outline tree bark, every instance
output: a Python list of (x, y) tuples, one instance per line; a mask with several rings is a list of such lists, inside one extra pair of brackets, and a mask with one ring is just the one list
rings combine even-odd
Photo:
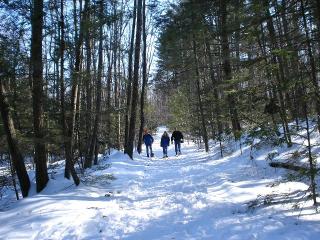
[(107, 109), (107, 119), (106, 123), (107, 127), (107, 139), (109, 147), (111, 147), (112, 146), (111, 141), (111, 123), (112, 125), (111, 116), (111, 93), (112, 75), (112, 66), (111, 61), (109, 56), (108, 60), (109, 64), (108, 62), (107, 79), (107, 97), (106, 101)]
[[(207, 58), (208, 56), (210, 72), (210, 77), (213, 87), (213, 93), (215, 104), (215, 111), (214, 116), (216, 121), (218, 134), (218, 139), (221, 145), (222, 136), (223, 128), (222, 130), (221, 115), (221, 110), (219, 94), (218, 86), (219, 82), (217, 80), (215, 76), (213, 60), (209, 41), (207, 40), (206, 39)], [(223, 153), (221, 148), (220, 155), (222, 157), (223, 157)]]
[[(118, 52), (120, 51), (119, 34), (120, 36), (118, 22), (119, 21), (115, 21), (113, 26), (114, 30), (113, 43), (113, 65), (114, 89), (114, 105), (117, 112), (116, 123), (117, 126), (116, 131), (116, 139), (115, 146), (119, 151), (120, 149), (120, 127), (119, 129), (120, 121), (119, 113), (120, 107), (120, 78), (118, 72), (117, 64), (118, 60)], [(114, 16), (117, 16), (117, 1), (114, 1), (113, 6), (113, 12)]]
[(302, 0), (300, 1), (301, 5), (301, 12), (303, 20), (303, 24), (306, 38), (307, 47), (308, 55), (310, 63), (311, 71), (311, 81), (314, 89), (313, 90), (314, 95), (315, 99), (315, 109), (317, 116), (317, 124), (319, 134), (320, 132), (320, 101), (319, 86), (317, 76), (317, 71), (315, 62), (312, 50), (310, 35), (308, 28), (307, 21), (305, 14), (305, 9), (303, 1)]
[(65, 43), (64, 38), (65, 32), (64, 13), (64, 0), (60, 0), (60, 48), (60, 100), (61, 114), (62, 134), (65, 134), (67, 130), (66, 120), (65, 109), (65, 93), (64, 74), (64, 57)]
[[(221, 29), (221, 45), (223, 61), (223, 68), (225, 80), (226, 82), (231, 81), (232, 77), (232, 73), (230, 61), (230, 52), (228, 36), (227, 19), (227, 1), (221, 1), (220, 4), (220, 11), (221, 17), (220, 21), (221, 21), (220, 25)], [(237, 132), (241, 130), (241, 128), (238, 116), (238, 112), (236, 106), (236, 100), (233, 92), (230, 93), (228, 93), (227, 98), (229, 108), (232, 127), (234, 135), (235, 136), (237, 136)], [(229, 87), (230, 92), (231, 91), (235, 90), (234, 89), (233, 87)]]
[(85, 81), (85, 90), (86, 94), (85, 98), (86, 106), (85, 119), (86, 119), (85, 123), (86, 133), (86, 158), (88, 157), (90, 149), (90, 145), (92, 140), (92, 91), (91, 86), (92, 76), (91, 72), (92, 58), (92, 53), (91, 44), (92, 40), (91, 33), (91, 20), (90, 5), (90, 1), (86, 1), (85, 10), (84, 37), (85, 46), (86, 52), (86, 65), (84, 81)]
[(200, 79), (199, 66), (199, 62), (197, 53), (197, 49), (195, 37), (195, 35), (193, 32), (193, 40), (192, 38), (193, 50), (194, 60), (196, 77), (197, 95), (197, 96), (199, 107), (201, 122), (201, 131), (204, 143), (205, 143), (205, 151), (208, 152), (209, 150), (208, 138), (206, 126), (204, 113), (202, 100), (201, 97)]
[[(285, 94), (283, 89), (286, 82), (285, 76), (283, 68), (283, 65), (280, 57), (275, 55), (276, 54), (272, 54), (272, 63), (278, 66), (279, 66), (279, 70), (276, 71), (275, 76), (276, 74), (277, 84), (277, 90), (279, 98), (280, 106), (280, 116), (282, 120), (285, 139), (289, 148), (292, 144), (291, 137), (288, 121), (285, 106), (285, 101), (284, 96)], [(269, 32), (271, 45), (271, 50), (277, 50), (278, 48), (278, 44), (276, 38), (275, 30), (270, 12), (269, 6), (269, 2), (270, 1), (266, 0), (264, 4), (266, 9), (265, 9), (267, 20), (267, 27)]]
[(299, 166), (294, 165), (290, 163), (276, 162), (271, 162), (268, 164), (272, 167), (277, 168), (283, 168), (295, 171), (307, 171), (309, 170), (305, 167)]
[(73, 161), (74, 153), (73, 155), (75, 125), (76, 119), (76, 113), (78, 100), (79, 88), (79, 81), (81, 57), (81, 48), (83, 43), (84, 33), (83, 35), (84, 30), (84, 26), (86, 19), (86, 15), (88, 10), (89, 0), (86, 0), (83, 12), (83, 17), (81, 18), (80, 25), (79, 36), (76, 40), (75, 57), (75, 65), (72, 74), (71, 100), (71, 110), (68, 123), (68, 130), (66, 133), (65, 140), (66, 156), (65, 177), (69, 178), (70, 172), (76, 185), (80, 184), (80, 180), (75, 171), (74, 166), (74, 159)]
[(26, 169), (24, 162), (23, 157), (18, 146), (18, 142), (14, 125), (13, 120), (11, 115), (10, 106), (8, 100), (6, 96), (6, 92), (4, 88), (3, 80), (0, 79), (0, 109), (6, 135), (12, 163), (15, 171), (17, 174), (19, 181), (22, 194), (23, 197), (27, 197), (30, 187), (30, 181)]
[(129, 128), (128, 143), (126, 147), (126, 152), (132, 160), (133, 156), (133, 153), (135, 136), (136, 116), (136, 112), (138, 100), (139, 76), (140, 56), (141, 43), (142, 21), (142, 0), (138, 0), (137, 9), (137, 28), (135, 40), (134, 66), (133, 78), (132, 87), (132, 91), (131, 112)]
[(134, 43), (135, 43), (134, 39), (136, 23), (136, 15), (137, 9), (136, 11), (137, 0), (134, 0), (133, 16), (132, 23), (132, 28), (130, 44), (128, 64), (128, 77), (126, 89), (126, 104), (125, 125), (125, 139), (124, 144), (125, 154), (127, 148), (129, 135), (129, 131), (130, 117), (131, 109), (132, 89), (132, 77), (133, 59)]
[(137, 150), (139, 154), (142, 152), (142, 143), (143, 131), (145, 123), (145, 116), (144, 112), (145, 102), (145, 98), (148, 78), (147, 80), (147, 43), (146, 22), (146, 5), (145, 0), (143, 0), (143, 28), (142, 32), (143, 36), (143, 44), (142, 69), (142, 86), (140, 104), (140, 125), (138, 139), (138, 143)]
[(313, 159), (311, 148), (310, 131), (309, 120), (307, 110), (307, 106), (305, 102), (304, 106), (305, 112), (305, 117), (307, 134), (307, 138), (308, 146), (307, 144), (308, 154), (310, 178), (310, 183), (313, 201), (314, 205), (318, 204), (316, 199), (317, 197), (316, 188), (316, 175), (317, 171), (315, 162)]
[(42, 32), (43, 28), (43, 0), (33, 0), (32, 19), (32, 27), (31, 50), (32, 81), (33, 85), (33, 119), (35, 140), (34, 141), (35, 150), (34, 159), (36, 166), (36, 173), (37, 193), (43, 190), (49, 180), (48, 176), (47, 167), (47, 157), (46, 146), (44, 138), (45, 136), (44, 127), (43, 104), (44, 99), (43, 92), (43, 71), (42, 48), (42, 44), (43, 36)]
[[(93, 155), (97, 155), (95, 149), (97, 149), (98, 141), (98, 134), (100, 122), (101, 102), (102, 77), (103, 63), (103, 19), (104, 21), (103, 14), (103, 0), (100, 0), (98, 4), (99, 4), (99, 35), (98, 64), (97, 85), (96, 107), (94, 124), (89, 151), (89, 153), (87, 157), (85, 162), (84, 167), (87, 168), (92, 166)], [(95, 157), (95, 164), (97, 164), (97, 157)]]

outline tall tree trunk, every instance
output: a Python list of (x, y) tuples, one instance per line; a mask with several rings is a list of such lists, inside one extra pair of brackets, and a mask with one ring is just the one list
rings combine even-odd
[[(112, 81), (112, 73), (113, 63), (112, 65), (113, 59), (113, 52), (111, 51), (112, 45), (112, 36), (110, 36), (109, 39), (109, 44), (106, 43), (107, 53), (108, 67), (107, 72), (106, 97), (106, 123), (107, 141), (109, 150), (113, 146), (111, 138), (111, 127), (112, 123), (111, 114), (112, 109), (111, 106), (111, 101)], [(110, 45), (110, 50), (109, 48)]]
[[(88, 157), (87, 157), (85, 162), (84, 167), (87, 168), (92, 166), (93, 155), (96, 154), (95, 148), (96, 150), (98, 146), (98, 140), (97, 142), (100, 122), (101, 102), (102, 77), (103, 65), (103, 24), (104, 20), (103, 13), (103, 0), (100, 0), (98, 4), (99, 4), (99, 39), (98, 60), (97, 86), (96, 107), (94, 125), (91, 140)], [(95, 157), (95, 164), (97, 164), (97, 157)]]
[(124, 145), (125, 153), (127, 148), (129, 135), (129, 131), (130, 117), (131, 109), (132, 89), (132, 74), (133, 60), (134, 42), (135, 30), (136, 24), (137, 0), (134, 0), (133, 16), (132, 23), (132, 27), (130, 44), (128, 64), (128, 77), (126, 89), (126, 104), (125, 125), (125, 138)]
[(192, 38), (193, 50), (194, 60), (196, 77), (197, 95), (197, 96), (199, 107), (201, 122), (201, 131), (204, 143), (205, 143), (205, 151), (208, 152), (209, 150), (208, 138), (207, 131), (206, 127), (205, 120), (203, 105), (201, 97), (200, 79), (199, 66), (199, 62), (197, 53), (197, 49), (195, 37), (195, 35), (193, 32), (193, 40)]
[[(273, 64), (279, 66), (279, 70), (276, 70), (276, 73), (275, 73), (277, 81), (277, 89), (279, 98), (280, 106), (280, 116), (282, 120), (283, 127), (285, 139), (287, 143), (287, 144), (289, 148), (292, 144), (290, 131), (285, 107), (284, 90), (283, 90), (286, 83), (286, 81), (281, 58), (278, 55), (278, 57), (274, 54), (273, 53), (271, 59)], [(275, 30), (270, 12), (269, 5), (269, 1), (267, 0), (263, 3), (265, 4), (265, 8), (267, 20), (267, 27), (269, 32), (271, 45), (271, 50), (277, 50), (278, 48), (278, 44), (276, 38)]]
[(320, 1), (318, 0), (314, 0), (310, 1), (312, 2), (314, 10), (314, 14), (316, 21), (317, 28), (318, 34), (317, 32), (318, 40), (317, 38), (319, 45), (320, 43)]
[(64, 27), (64, 0), (61, 0), (60, 3), (60, 51), (60, 80), (59, 78), (60, 84), (60, 101), (61, 115), (62, 133), (65, 134), (67, 130), (66, 120), (65, 111), (65, 93), (64, 74), (64, 53), (65, 47), (64, 36), (65, 32)]
[(32, 27), (31, 50), (32, 81), (33, 87), (33, 117), (34, 129), (35, 141), (34, 139), (35, 151), (34, 159), (36, 166), (36, 173), (37, 193), (43, 190), (49, 180), (48, 176), (47, 167), (47, 156), (46, 147), (44, 139), (45, 135), (44, 130), (43, 103), (44, 99), (43, 92), (43, 71), (42, 48), (42, 44), (43, 36), (42, 32), (43, 28), (43, 0), (33, 0), (32, 19)]
[[(112, 75), (112, 66), (110, 58), (110, 55), (108, 58), (108, 62), (107, 79), (107, 87), (106, 85), (107, 91), (107, 97), (106, 101), (107, 109), (106, 108), (107, 114), (107, 119), (106, 123), (107, 127), (106, 126), (107, 132), (107, 139), (109, 147), (111, 147), (111, 123), (112, 125), (111, 116), (111, 93)], [(113, 59), (113, 56), (112, 57)]]
[[(316, 189), (316, 176), (317, 172), (316, 163), (314, 159), (313, 160), (311, 143), (310, 128), (309, 123), (308, 110), (307, 101), (305, 97), (302, 100), (302, 103), (304, 112), (304, 116), (306, 124), (307, 138), (307, 144), (308, 156), (310, 176), (310, 187), (312, 195), (314, 205), (317, 205), (317, 199), (316, 201), (317, 196)], [(306, 96), (307, 92), (306, 91), (306, 87), (303, 81), (302, 82), (302, 88), (305, 96)]]
[[(291, 67), (291, 71), (289, 71), (288, 76), (289, 79), (293, 79), (296, 83), (297, 82), (299, 75), (299, 58), (297, 49), (293, 46), (293, 43), (290, 34), (289, 24), (287, 18), (287, 8), (288, 8), (287, 4), (287, 0), (282, 0), (281, 3), (281, 16), (283, 25), (284, 35), (288, 48), (292, 53), (292, 57), (289, 61)], [(292, 97), (293, 99), (292, 114), (295, 119), (297, 128), (298, 130), (299, 117), (302, 116), (302, 106), (298, 103), (302, 101), (301, 87), (296, 84), (295, 83), (295, 87), (294, 92)], [(292, 25), (295, 25), (296, 20), (295, 17), (293, 21), (295, 23)]]
[(310, 35), (308, 28), (307, 21), (305, 13), (305, 9), (303, 0), (300, 1), (301, 5), (301, 12), (303, 20), (303, 25), (305, 33), (307, 46), (308, 55), (310, 63), (311, 71), (311, 81), (313, 85), (313, 91), (315, 98), (315, 109), (317, 116), (317, 122), (318, 132), (320, 132), (320, 97), (318, 80), (316, 74), (317, 76), (317, 71), (315, 62), (312, 50)]
[(64, 17), (64, 0), (60, 0), (60, 48), (60, 80), (59, 78), (60, 84), (60, 101), (61, 115), (62, 133), (65, 134), (67, 130), (66, 122), (65, 109), (65, 93), (64, 74), (64, 57), (65, 43), (64, 39), (65, 31), (64, 26), (65, 28)]
[(87, 1), (87, 5), (85, 5), (85, 9), (87, 9), (85, 13), (84, 35), (84, 39), (86, 52), (86, 68), (84, 82), (85, 80), (85, 88), (86, 94), (85, 98), (86, 104), (85, 120), (86, 132), (86, 158), (87, 158), (90, 150), (90, 146), (92, 138), (92, 98), (91, 83), (92, 79), (91, 68), (92, 62), (91, 35), (91, 20), (90, 5), (90, 1)]
[[(57, 0), (53, 3), (55, 4), (54, 9), (56, 15), (54, 19), (53, 11), (51, 12), (50, 13), (51, 17), (50, 21), (53, 22), (57, 22), (58, 28), (58, 30), (55, 29), (54, 33), (51, 37), (50, 42), (54, 42), (54, 39), (58, 37), (59, 41), (57, 45), (58, 46), (60, 51), (59, 54), (61, 54), (61, 29), (62, 25), (61, 20), (61, 11), (59, 15), (59, 1)], [(61, 91), (60, 90), (61, 83), (60, 85), (60, 77), (59, 58), (55, 58), (54, 61), (54, 68), (53, 66), (54, 72), (54, 96), (58, 104), (59, 103), (60, 103), (61, 98), (60, 95)], [(51, 45), (49, 46), (50, 50), (52, 48)], [(57, 34), (58, 36), (55, 35)]]
[(18, 177), (22, 194), (23, 197), (27, 197), (30, 187), (30, 181), (26, 169), (22, 155), (18, 146), (14, 124), (11, 114), (10, 107), (8, 100), (6, 96), (6, 92), (4, 88), (3, 80), (0, 79), (0, 109), (6, 135), (10, 153), (13, 167)]
[[(230, 61), (230, 53), (228, 36), (227, 15), (227, 2), (229, 1), (220, 1), (220, 11), (221, 17), (220, 21), (221, 21), (220, 25), (221, 29), (221, 45), (223, 62), (223, 66), (225, 81), (227, 82), (231, 80), (232, 78), (232, 73)], [(237, 136), (237, 132), (241, 130), (240, 124), (238, 116), (238, 112), (236, 106), (236, 101), (235, 97), (233, 93), (228, 93), (227, 98), (229, 108), (232, 127), (234, 135)], [(231, 86), (228, 90), (232, 91), (235, 89)]]
[(66, 134), (65, 140), (66, 150), (66, 157), (65, 176), (68, 177), (71, 172), (72, 176), (76, 185), (80, 184), (80, 180), (77, 175), (74, 168), (73, 151), (75, 134), (76, 112), (78, 103), (79, 85), (79, 80), (81, 61), (81, 48), (83, 43), (84, 33), (83, 35), (84, 30), (84, 26), (86, 19), (89, 4), (89, 0), (86, 0), (84, 8), (82, 12), (83, 16), (81, 19), (80, 24), (79, 36), (76, 40), (75, 57), (75, 64), (72, 75), (71, 99), (71, 109), (68, 124), (68, 130)]
[(140, 55), (141, 42), (142, 22), (142, 0), (138, 0), (137, 9), (137, 28), (135, 40), (134, 66), (133, 80), (132, 85), (132, 91), (131, 112), (129, 130), (128, 141), (125, 152), (131, 157), (129, 158), (133, 158), (133, 153), (135, 136), (136, 116), (136, 112), (138, 100), (139, 77)]
[[(119, 70), (117, 65), (118, 59), (118, 53), (120, 50), (119, 35), (120, 37), (118, 21), (115, 21), (113, 27), (114, 27), (113, 46), (113, 65), (114, 91), (114, 103), (116, 111), (117, 111), (116, 116), (116, 140), (115, 145), (118, 150), (120, 149), (120, 131), (119, 127), (120, 123), (119, 118), (120, 104), (119, 106), (120, 101), (119, 96), (120, 98), (120, 78), (118, 73), (120, 73), (120, 68)], [(117, 16), (117, 2), (116, 0), (113, 4), (113, 12), (114, 16)]]
[[(218, 135), (218, 139), (220, 143), (222, 139), (222, 133), (223, 131), (221, 121), (221, 110), (219, 94), (218, 86), (219, 82), (217, 80), (215, 76), (213, 60), (211, 51), (210, 44), (208, 40), (206, 40), (207, 57), (208, 57), (210, 72), (210, 77), (213, 87), (213, 93), (215, 104), (215, 113), (214, 113), (217, 126)], [(221, 157), (223, 157), (222, 150), (220, 152)]]
[(138, 143), (137, 150), (139, 154), (142, 152), (142, 143), (143, 131), (145, 123), (144, 107), (145, 103), (145, 99), (147, 83), (147, 43), (146, 22), (146, 5), (145, 0), (143, 0), (143, 28), (142, 32), (143, 38), (143, 44), (142, 69), (142, 86), (140, 104), (140, 125), (138, 139)]

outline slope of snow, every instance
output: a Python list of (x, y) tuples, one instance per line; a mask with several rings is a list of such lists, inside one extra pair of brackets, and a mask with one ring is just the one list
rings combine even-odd
[(145, 157), (145, 153), (140, 156), (135, 154), (135, 161), (130, 160), (127, 156), (115, 151), (108, 157), (101, 158), (100, 165), (88, 170), (77, 188), (68, 180), (63, 179), (63, 171), (58, 169), (45, 191), (40, 194), (34, 194), (30, 197), (8, 205), (3, 204), (4, 200), (0, 202), (0, 239), (134, 239), (138, 240), (163, 239), (216, 239), (221, 240), (288, 239), (320, 239), (320, 216), (312, 206), (312, 202), (303, 194), (309, 185), (299, 182), (282, 182), (280, 177), (285, 171), (270, 168), (265, 160), (271, 149), (262, 149), (254, 153), (256, 159), (250, 160), (248, 147), (242, 147), (243, 155), (238, 149), (220, 160), (218, 146), (213, 146), (210, 153), (198, 150), (196, 145), (187, 142), (182, 145), (182, 156), (174, 157), (174, 146), (169, 146), (169, 159), (163, 159), (159, 141), (165, 127), (160, 127), (155, 138), (154, 148), (155, 157), (151, 159)]

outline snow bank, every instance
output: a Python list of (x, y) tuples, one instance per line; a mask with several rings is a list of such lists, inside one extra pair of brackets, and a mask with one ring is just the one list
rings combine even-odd
[(238, 240), (257, 239), (320, 239), (320, 214), (316, 213), (305, 193), (308, 187), (307, 183), (291, 181), (282, 183), (281, 178), (286, 171), (274, 169), (268, 166), (266, 159), (271, 151), (277, 150), (279, 159), (289, 151), (285, 148), (272, 149), (267, 146), (253, 152), (254, 159), (250, 159), (250, 146), (243, 146), (242, 153), (237, 148), (224, 158), (219, 158), (219, 145), (212, 145), (211, 152), (206, 153), (190, 143), (183, 144), (181, 156), (175, 157), (173, 146), (169, 147), (169, 159), (163, 159), (160, 144), (160, 136), (166, 128), (163, 127), (156, 132), (154, 147), (155, 157), (151, 159), (144, 156), (135, 155), (134, 161), (122, 153), (113, 151), (109, 157), (102, 157), (99, 165), (88, 171), (82, 178), (82, 183), (77, 188), (70, 181), (63, 178), (63, 169), (59, 170), (50, 181), (48, 187), (40, 194), (34, 194), (30, 197), (14, 203), (4, 205), (5, 199), (1, 201), (0, 224), (0, 239), (160, 239), (222, 239)]

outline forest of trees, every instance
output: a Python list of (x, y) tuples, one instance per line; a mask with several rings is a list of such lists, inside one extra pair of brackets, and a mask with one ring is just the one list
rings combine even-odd
[[(122, 150), (132, 158), (135, 148), (141, 153), (142, 133), (144, 128), (154, 129), (157, 124), (165, 124), (170, 127), (178, 127), (203, 142), (205, 151), (209, 151), (209, 138), (222, 142), (225, 136), (230, 135), (241, 144), (244, 133), (250, 136), (263, 136), (290, 147), (293, 143), (292, 138), (299, 129), (305, 128), (313, 194), (315, 190), (314, 177), (316, 173), (310, 136), (313, 131), (320, 131), (320, 91), (319, 87), (320, 47), (320, 2), (316, 0), (225, 0), (195, 0), (171, 1), (164, 12), (162, 5), (167, 1), (153, 0), (43, 0), (8, 0), (0, 2), (0, 107), (1, 111), (0, 128), (0, 159), (10, 156), (13, 174), (17, 174), (23, 196), (27, 196), (30, 184), (24, 160), (30, 159), (35, 167), (38, 193), (44, 188), (49, 180), (47, 168), (49, 162), (65, 159), (65, 177), (73, 179), (76, 185), (80, 182), (75, 165), (82, 169), (89, 168), (98, 161), (98, 153), (111, 148)], [(157, 66), (154, 76), (150, 73), (155, 64), (153, 60), (156, 36)], [(309, 127), (309, 120), (315, 121), (315, 129)]]
[[(310, 141), (310, 134), (320, 130), (319, 59), (320, 55), (320, 2), (315, 0), (292, 0), (206, 1), (187, 0), (174, 6), (158, 20), (161, 27), (158, 47), (159, 61), (155, 80), (156, 94), (171, 96), (164, 104), (171, 110), (171, 125), (179, 127), (203, 140), (205, 151), (209, 150), (208, 138), (222, 142), (225, 136), (230, 134), (241, 143), (243, 134), (268, 138), (275, 144), (286, 144), (289, 148), (293, 143), (292, 139), (299, 129), (305, 129), (307, 134), (303, 136), (307, 141), (306, 145), (310, 169), (311, 186), (315, 202), (315, 158), (312, 154), (312, 145)], [(315, 121), (315, 129), (309, 126), (309, 121)]]
[(149, 14), (156, 4), (148, 0), (148, 7), (145, 0), (134, 1), (96, 0), (72, 0), (37, 0), (31, 1), (20, 0), (16, 1), (0, 1), (1, 20), (0, 31), (0, 107), (1, 111), (0, 128), (0, 153), (2, 164), (9, 157), (12, 163), (10, 172), (17, 175), (23, 197), (27, 196), (30, 184), (25, 161), (28, 159), (27, 165), (35, 168), (38, 193), (45, 187), (48, 181), (48, 164), (65, 158), (65, 177), (73, 179), (76, 186), (80, 182), (75, 163), (81, 169), (90, 168), (93, 164), (97, 164), (98, 154), (112, 148), (123, 150), (132, 157), (134, 148), (141, 143), (142, 130), (147, 124), (151, 128), (155, 126), (151, 117), (144, 120), (149, 108), (146, 102), (150, 66), (154, 53), (154, 47), (150, 44), (155, 40), (152, 35), (154, 18)]

